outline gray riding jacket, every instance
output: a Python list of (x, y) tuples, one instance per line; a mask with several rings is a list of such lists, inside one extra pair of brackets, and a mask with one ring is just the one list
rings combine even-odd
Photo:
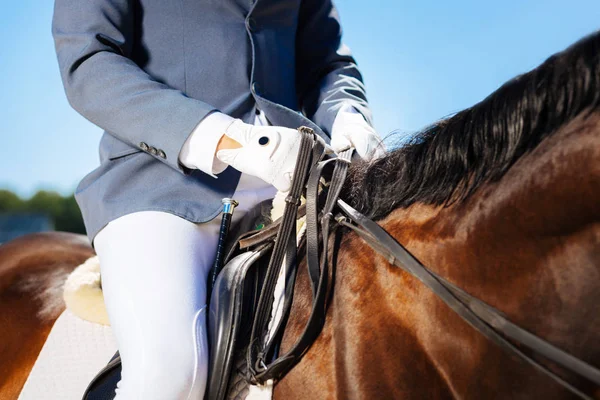
[(241, 173), (230, 166), (215, 179), (198, 169), (190, 169), (178, 162), (178, 155), (186, 139), (205, 116), (216, 110), (252, 124), (257, 108), (262, 110), (271, 124), (293, 128), (303, 125), (310, 126), (327, 140), (337, 111), (342, 102), (355, 102), (359, 110), (365, 110), (366, 99), (361, 75), (347, 47), (342, 44), (340, 21), (331, 0), (56, 0), (51, 29), (67, 99), (75, 110), (104, 131), (99, 144), (99, 166), (84, 177), (75, 190), (75, 198), (81, 210), (88, 237), (92, 243), (97, 232), (110, 221), (128, 213), (145, 210), (160, 210), (172, 213), (193, 222), (209, 221), (220, 213), (222, 198), (232, 196)]

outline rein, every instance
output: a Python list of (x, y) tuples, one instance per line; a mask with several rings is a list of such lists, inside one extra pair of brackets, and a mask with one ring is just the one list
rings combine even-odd
[[(356, 232), (368, 245), (394, 265), (413, 275), (428, 287), (443, 301), (469, 324), (510, 354), (516, 354), (519, 358), (540, 371), (580, 398), (593, 399), (526, 354), (505, 338), (509, 338), (523, 345), (572, 372), (600, 386), (600, 370), (558, 348), (507, 320), (501, 312), (467, 293), (425, 267), (384, 229), (338, 198), (345, 180), (353, 149), (340, 152), (336, 158), (325, 159), (325, 146), (311, 128), (301, 127), (302, 142), (290, 192), (287, 198), (283, 216), (264, 230), (249, 236), (240, 241), (240, 248), (252, 246), (271, 240), (275, 242), (267, 270), (267, 274), (253, 323), (250, 344), (247, 355), (247, 380), (253, 384), (263, 384), (270, 380), (279, 381), (297, 364), (319, 335), (325, 322), (329, 296), (333, 289), (334, 261), (330, 271), (328, 260), (328, 239), (341, 225)], [(297, 251), (306, 246), (307, 265), (312, 289), (312, 309), (302, 335), (285, 355), (277, 356), (284, 326), (288, 319), (293, 297), (293, 289), (297, 272)], [(270, 337), (266, 337), (276, 281), (284, 261), (287, 269), (283, 315)], [(323, 209), (319, 212), (320, 197), (319, 184), (325, 172), (331, 164), (335, 166), (329, 184)], [(306, 215), (306, 239), (296, 248), (296, 218)], [(306, 187), (306, 207), (299, 207), (303, 187)], [(336, 204), (340, 212), (333, 216), (333, 211)]]
[[(283, 216), (264, 232), (260, 232), (239, 243), (241, 248), (247, 245), (255, 245), (273, 237), (276, 227), (278, 227), (274, 246), (266, 273), (265, 283), (261, 292), (252, 328), (247, 356), (248, 374), (247, 378), (252, 384), (264, 383), (270, 379), (278, 381), (299, 361), (319, 335), (325, 322), (328, 296), (331, 291), (333, 282), (329, 281), (330, 272), (327, 260), (327, 243), (330, 232), (329, 226), (333, 216), (332, 211), (343, 185), (350, 161), (352, 150), (341, 152), (338, 157), (325, 160), (325, 146), (310, 128), (300, 127), (302, 140), (290, 193), (287, 197)], [(302, 210), (306, 217), (306, 237), (299, 248), (306, 247), (309, 276), (311, 281), (313, 306), (308, 322), (301, 336), (287, 353), (273, 359), (278, 349), (292, 304), (294, 284), (297, 272), (297, 250), (295, 233), (302, 190), (306, 187), (306, 204)], [(272, 309), (272, 301), (278, 276), (284, 262), (286, 266), (286, 291), (282, 317), (271, 335), (267, 337), (269, 319)], [(319, 212), (319, 185), (324, 172), (335, 162), (335, 166), (323, 209)], [(323, 243), (318, 240), (320, 230)]]

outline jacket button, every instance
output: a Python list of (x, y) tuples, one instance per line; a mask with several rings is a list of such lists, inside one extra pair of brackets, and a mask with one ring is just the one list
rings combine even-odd
[(158, 156), (163, 157), (161, 158), (166, 159), (166, 155), (164, 151), (161, 149), (159, 149), (158, 152)]
[(251, 89), (254, 94), (258, 94), (259, 90), (259, 86), (257, 82), (253, 82), (255, 83), (252, 83)]
[(151, 146), (150, 149), (150, 153), (154, 155), (157, 155), (157, 150), (156, 148)]
[(147, 151), (148, 151), (149, 147), (148, 146), (145, 142), (140, 142), (139, 146), (142, 150)]

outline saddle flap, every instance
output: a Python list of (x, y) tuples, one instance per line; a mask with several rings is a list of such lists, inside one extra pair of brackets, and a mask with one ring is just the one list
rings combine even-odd
[(271, 249), (272, 245), (265, 245), (256, 249), (242, 253), (231, 259), (225, 266), (217, 278), (215, 283), (210, 301), (208, 324), (208, 335), (210, 347), (209, 375), (207, 385), (206, 399), (222, 399), (226, 396), (232, 368), (236, 354), (236, 350), (245, 344), (240, 342), (243, 331), (249, 331), (255, 306), (258, 301), (259, 289), (264, 273), (258, 266), (259, 262)]

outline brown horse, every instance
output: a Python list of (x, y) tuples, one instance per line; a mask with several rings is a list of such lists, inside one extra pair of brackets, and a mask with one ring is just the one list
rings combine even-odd
[[(542, 66), (511, 81), (478, 104), (427, 129), (406, 146), (369, 165), (352, 165), (344, 198), (347, 202), (379, 223), (426, 266), (462, 289), (502, 311), (511, 321), (596, 367), (600, 364), (600, 35), (596, 33), (547, 60)], [(463, 320), (414, 277), (387, 262), (354, 233), (344, 234), (337, 256), (335, 286), (324, 329), (302, 360), (275, 387), (276, 398), (288, 399), (497, 398), (548, 399), (571, 398), (572, 394), (527, 364), (501, 350)], [(286, 351), (302, 331), (310, 309), (311, 293), (307, 270), (301, 265), (282, 351)], [(600, 398), (600, 389), (549, 366), (591, 397)]]
[(60, 232), (25, 235), (0, 246), (0, 325), (2, 329), (0, 335), (0, 399), (7, 400), (16, 399), (20, 392), (56, 319), (65, 308), (62, 298), (62, 287), (68, 275), (72, 270), (95, 254), (86, 236)]
[[(600, 34), (596, 33), (553, 57), (533, 71), (512, 80), (482, 102), (426, 130), (407, 145), (368, 165), (353, 165), (343, 197), (356, 208), (377, 221), (425, 265), (464, 290), (502, 311), (510, 320), (594, 366), (600, 366), (600, 319), (596, 306), (600, 300)], [(516, 358), (502, 351), (463, 321), (417, 280), (387, 262), (353, 233), (344, 234), (338, 253), (334, 289), (323, 332), (301, 361), (275, 388), (275, 397), (284, 399), (369, 398), (570, 398), (570, 393)], [(85, 238), (59, 233), (23, 237), (0, 247), (0, 317), (3, 328), (1, 350), (0, 399), (15, 399), (53, 322), (63, 308), (57, 288), (71, 270), (94, 253)], [(301, 331), (310, 309), (311, 289), (305, 272), (298, 275), (292, 311), (281, 350), (286, 350)], [(549, 364), (551, 369), (599, 400), (599, 389)], [(38, 298), (46, 292), (53, 303)]]

